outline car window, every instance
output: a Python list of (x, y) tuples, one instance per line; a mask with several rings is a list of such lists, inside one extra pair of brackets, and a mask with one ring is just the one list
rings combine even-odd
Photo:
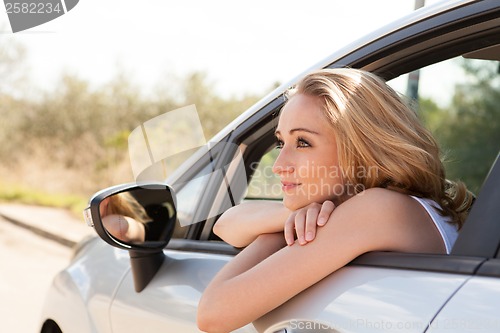
[(177, 200), (176, 205), (178, 219), (172, 238), (185, 238), (189, 232), (189, 227), (193, 222), (195, 215), (196, 209), (209, 179), (210, 173), (212, 166), (208, 164), (203, 168), (188, 182), (181, 184), (173, 185), (176, 195)]
[[(499, 62), (490, 60), (468, 59), (461, 57), (457, 57), (425, 67), (416, 72), (408, 73), (388, 82), (395, 90), (411, 99), (410, 102), (424, 123), (432, 132), (439, 144), (442, 151), (447, 178), (453, 180), (462, 180), (472, 192), (477, 195), (490, 168), (500, 149), (500, 93)], [(416, 84), (418, 79), (418, 89)]]
[(251, 163), (250, 168), (253, 171), (253, 175), (249, 184), (245, 199), (250, 200), (260, 199), (277, 200), (282, 199), (282, 193), (280, 180), (278, 176), (272, 172), (272, 167), (280, 151), (272, 147), (270, 151), (263, 155), (260, 161)]

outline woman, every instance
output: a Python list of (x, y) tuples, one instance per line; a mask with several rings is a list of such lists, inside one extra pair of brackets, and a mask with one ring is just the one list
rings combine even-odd
[(361, 254), (372, 251), (393, 251), (427, 253), (449, 253), (470, 205), (471, 198), (462, 184), (452, 184), (446, 181), (436, 142), (427, 130), (423, 128), (415, 114), (385, 82), (371, 73), (353, 69), (329, 69), (311, 73), (301, 80), (291, 93), (280, 115), (276, 133), (280, 153), (272, 169), (280, 176), (284, 195), (283, 204), (258, 202), (239, 205), (227, 211), (215, 225), (214, 231), (234, 246), (248, 246), (221, 270), (206, 289), (199, 303), (198, 324), (201, 330), (211, 332), (227, 332), (248, 324), (348, 263)]

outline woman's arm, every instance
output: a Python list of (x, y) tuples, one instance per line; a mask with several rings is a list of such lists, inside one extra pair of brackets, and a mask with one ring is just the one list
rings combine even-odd
[(427, 215), (407, 196), (387, 190), (380, 189), (373, 191), (369, 190), (348, 200), (334, 210), (329, 219), (328, 223), (319, 230), (314, 241), (302, 247), (297, 242), (290, 246), (284, 246), (282, 235), (263, 235), (258, 238), (224, 267), (205, 290), (198, 307), (198, 324), (200, 329), (209, 332), (227, 332), (243, 326), (260, 317), (343, 266), (361, 254), (372, 251), (405, 251), (424, 252), (429, 249), (424, 245), (425, 233), (420, 222)]
[(218, 220), (213, 229), (214, 233), (228, 243), (236, 247), (245, 247), (256, 239), (259, 235), (269, 233), (275, 233), (284, 231), (284, 236), (288, 245), (292, 245), (297, 237), (299, 244), (303, 245), (315, 239), (317, 227), (324, 226), (335, 207), (332, 201), (326, 201), (321, 204), (317, 203), (313, 203), (303, 208), (293, 212), (285, 208), (281, 202), (265, 201), (249, 201), (233, 207), (226, 211)]
[[(258, 264), (263, 261), (274, 253), (286, 246), (282, 233), (262, 234), (253, 242), (241, 252), (220, 271), (207, 287), (198, 306), (198, 327), (205, 332), (229, 332), (237, 328), (245, 325), (249, 322), (248, 318), (259, 318), (262, 314), (259, 306), (245, 307), (240, 302), (253, 301), (256, 297), (264, 299), (267, 297), (259, 292), (253, 295), (251, 293), (255, 292), (259, 285), (266, 284), (265, 276), (261, 274), (257, 274), (258, 279), (253, 281), (252, 285), (248, 290), (243, 285), (247, 279), (245, 276), (249, 271), (262, 271)], [(240, 311), (248, 311), (245, 316), (240, 316)], [(242, 275), (243, 279), (238, 279)]]
[(236, 247), (245, 247), (257, 238), (260, 234), (275, 233), (283, 231), (285, 222), (292, 212), (284, 207), (281, 202), (259, 200), (242, 203), (227, 210), (218, 220), (214, 226), (213, 232), (226, 242)]

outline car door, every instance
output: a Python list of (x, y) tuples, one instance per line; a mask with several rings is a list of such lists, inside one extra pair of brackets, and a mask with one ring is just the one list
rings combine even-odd
[[(477, 271), (453, 296), (430, 324), (429, 332), (435, 333), (448, 331), (459, 332), (500, 332), (500, 252), (498, 248), (486, 246), (479, 241), (485, 237), (478, 239), (476, 233), (471, 232), (468, 237), (464, 237), (453, 251), (459, 253), (468, 251), (478, 256), (491, 257), (480, 266)], [(479, 200), (470, 215), (467, 227), (472, 230), (487, 230), (490, 238), (496, 239), (500, 238), (500, 196), (500, 159), (497, 159), (496, 164), (492, 169), (480, 195), (486, 200)]]
[[(196, 332), (196, 307), (204, 288), (217, 272), (237, 251), (219, 240), (212, 232), (213, 223), (224, 209), (250, 197), (236, 184), (241, 183), (241, 173), (232, 169), (243, 169), (245, 183), (249, 181), (248, 188), (257, 179), (258, 167), (274, 145), (274, 128), (278, 113), (283, 104), (282, 87), (235, 121), (218, 138), (219, 142), (229, 143), (231, 148), (209, 160), (218, 166), (205, 162), (195, 163), (181, 178), (198, 180), (198, 186), (188, 182), (178, 190), (178, 201), (187, 207), (184, 213), (197, 223), (178, 228), (178, 238), (171, 241), (165, 252), (167, 259), (151, 283), (140, 294), (134, 291), (131, 273), (126, 274), (116, 290), (109, 312), (113, 332)], [(482, 263), (493, 256), (475, 255), (466, 245), (463, 250), (450, 256), (388, 253), (372, 253), (364, 255), (255, 322), (240, 330), (246, 332), (303, 332), (308, 330), (330, 332), (367, 332), (390, 331), (425, 332), (445, 304), (476, 278), (475, 273)], [(316, 68), (346, 66), (359, 67), (376, 73), (389, 80), (439, 62), (499, 45), (499, 3), (492, 1), (464, 2), (441, 13), (433, 13), (423, 18), (405, 20), (371, 36), (350, 48), (340, 51), (318, 65)], [(211, 172), (221, 170), (220, 177), (200, 177), (199, 169)], [(498, 240), (490, 239), (483, 242), (489, 246), (498, 246)], [(486, 231), (474, 228), (468, 234), (476, 232), (481, 238)], [(241, 159), (233, 157), (241, 154)]]
[(483, 332), (500, 332), (500, 276), (499, 272), (500, 262), (498, 259), (492, 259), (483, 265), (475, 276), (468, 280), (452, 298), (432, 321), (428, 331), (433, 333), (454, 331), (458, 333)]

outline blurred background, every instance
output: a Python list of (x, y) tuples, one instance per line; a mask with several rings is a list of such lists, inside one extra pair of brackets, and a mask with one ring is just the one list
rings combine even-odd
[[(101, 2), (86, 0), (61, 17), (35, 28), (12, 34), (6, 13), (0, 14), (0, 200), (67, 208), (79, 215), (90, 194), (105, 187), (133, 180), (127, 152), (127, 139), (131, 130), (147, 120), (166, 112), (187, 105), (196, 104), (207, 140), (243, 111), (280, 84), (288, 81), (334, 51), (381, 26), (411, 12), (416, 6), (431, 5), (437, 2), (429, 0), (341, 1), (313, 1), (306, 5), (300, 1), (256, 1), (246, 4), (223, 0), (208, 3), (200, 0), (188, 0), (181, 3), (169, 1), (111, 1)], [(498, 68), (465, 62), (458, 65), (476, 79), (449, 87), (426, 85), (420, 88), (420, 104), (425, 106), (421, 116), (439, 139), (443, 147), (461, 147), (460, 156), (470, 156), (471, 161), (485, 160), (455, 171), (453, 164), (449, 165), (449, 177), (459, 175), (474, 191), (478, 190), (487, 170), (478, 170), (474, 165), (490, 165), (498, 149), (498, 144), (490, 141), (498, 135), (498, 119), (499, 91), (491, 83), (498, 75)], [(453, 89), (451, 101), (439, 101), (431, 93), (442, 88)], [(480, 104), (485, 116), (469, 115), (456, 111), (470, 109), (466, 103)], [(469, 93), (480, 88), (481, 98), (471, 100)], [(453, 76), (454, 69), (442, 74)], [(481, 138), (468, 142), (467, 137)]]

